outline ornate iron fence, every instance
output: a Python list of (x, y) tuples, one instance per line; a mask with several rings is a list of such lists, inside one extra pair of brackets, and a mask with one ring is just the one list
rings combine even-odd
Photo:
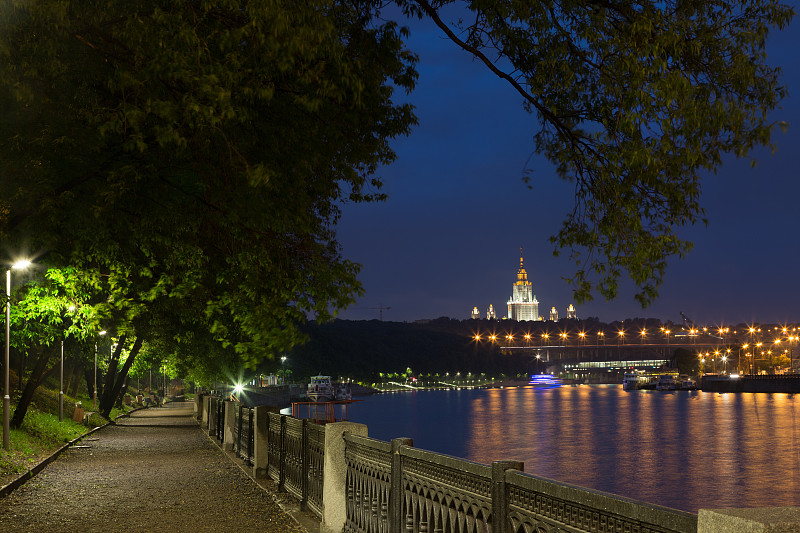
[(234, 430), (234, 450), (237, 456), (246, 461), (248, 465), (252, 465), (254, 460), (254, 428), (253, 424), (254, 410), (240, 404), (236, 410)]
[(300, 500), (301, 509), (309, 509), (319, 517), (322, 517), (324, 448), (325, 433), (324, 427), (314, 424), (308, 420), (299, 420), (288, 416), (270, 413), (268, 418), (267, 439), (267, 475), (278, 484), (278, 490), (284, 490)]
[(283, 448), (282, 437), (282, 421), (284, 417), (276, 413), (269, 413), (267, 433), (268, 434), (267, 449), (268, 458), (267, 461), (267, 475), (280, 485), (282, 466), (282, 452)]
[(216, 437), (220, 442), (220, 443), (224, 442), (224, 437), (225, 407), (226, 401), (218, 397), (216, 404), (216, 424), (215, 428), (216, 432)]
[(625, 532), (652, 533), (697, 532), (697, 516), (692, 514), (629, 499), (577, 486), (561, 483), (511, 470), (505, 476), (507, 505), (508, 531), (519, 533), (534, 531), (544, 533), (567, 531), (600, 531), (612, 533)]
[(306, 476), (308, 481), (307, 486), (307, 506), (318, 516), (322, 517), (323, 491), (323, 480), (325, 437), (325, 433), (324, 426), (309, 423), (306, 427), (307, 437), (307, 471)]
[(391, 473), (392, 447), (389, 443), (365, 437), (346, 435), (345, 458), (347, 467), (346, 482), (346, 518), (344, 530), (347, 533), (361, 532), (374, 533), (384, 533), (388, 531)]
[(283, 440), (286, 453), (284, 462), (285, 472), (284, 486), (285, 490), (301, 501), (301, 506), (304, 502), (304, 494), (308, 494), (305, 486), (307, 477), (304, 475), (306, 470), (306, 459), (307, 455), (305, 452), (307, 445), (305, 441), (306, 434), (305, 427), (307, 421), (289, 417), (285, 417), (285, 431)]
[(425, 532), (560, 533), (564, 532), (647, 533), (697, 533), (697, 519), (695, 515), (525, 474), (522, 463), (511, 461), (498, 461), (489, 466), (413, 448), (409, 439), (396, 439), (389, 443), (369, 438), (345, 434), (346, 486), (346, 514), (344, 531), (348, 533), (421, 533)]

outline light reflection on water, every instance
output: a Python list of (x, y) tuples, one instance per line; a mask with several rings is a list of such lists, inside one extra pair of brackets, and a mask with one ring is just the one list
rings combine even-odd
[(776, 394), (725, 394), (697, 392), (623, 391), (620, 386), (579, 386), (541, 390), (530, 388), (449, 391), (422, 391), (371, 396), (350, 409), (350, 420), (368, 424), (370, 437), (386, 440), (396, 437), (413, 437), (417, 447), (485, 463), (501, 459), (524, 460), (525, 472), (696, 513), (701, 508), (780, 506), (800, 506), (800, 395)]

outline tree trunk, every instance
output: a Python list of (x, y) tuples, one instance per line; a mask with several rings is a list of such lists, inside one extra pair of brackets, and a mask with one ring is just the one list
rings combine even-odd
[(90, 398), (94, 396), (95, 390), (94, 386), (93, 367), (91, 362), (84, 366), (84, 375), (86, 382), (87, 393)]
[(67, 360), (67, 365), (65, 369), (65, 374), (66, 382), (64, 385), (63, 391), (66, 396), (69, 396), (70, 387), (75, 369), (76, 363), (76, 358), (72, 357)]
[(124, 380), (123, 385), (120, 389), (120, 391), (116, 398), (115, 405), (120, 410), (122, 407), (124, 397), (128, 390), (130, 378), (126, 375)]
[[(109, 388), (105, 397), (112, 399), (119, 395), (129, 370), (142, 346), (143, 340), (141, 336), (137, 336), (126, 360), (118, 375), (113, 387)], [(110, 420), (110, 414), (113, 407), (113, 402), (109, 401), (100, 405), (100, 414), (105, 418)]]
[(28, 409), (33, 398), (34, 393), (44, 377), (49, 371), (46, 372), (50, 357), (46, 349), (42, 349), (40, 352), (30, 376), (18, 400), (13, 416), (10, 421), (10, 426), (17, 429), (21, 426)]
[(69, 390), (69, 396), (75, 398), (77, 394), (80, 384), (80, 374), (82, 369), (82, 365), (80, 361), (76, 360), (73, 368), (72, 375), (70, 379), (71, 388)]
[(105, 411), (107, 406), (112, 406), (115, 398), (115, 395), (112, 389), (117, 376), (117, 369), (120, 356), (126, 340), (126, 335), (122, 335), (118, 341), (116, 349), (109, 360), (109, 364), (104, 381), (103, 392), (100, 402), (100, 409), (101, 413)]

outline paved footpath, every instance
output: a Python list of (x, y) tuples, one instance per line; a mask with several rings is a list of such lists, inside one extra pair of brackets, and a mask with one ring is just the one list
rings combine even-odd
[(0, 533), (33, 532), (39, 533), (62, 532), (88, 533), (97, 532), (232, 532), (236, 531), (305, 532), (302, 528), (278, 506), (272, 495), (254, 482), (202, 432), (192, 417), (193, 403), (175, 403), (163, 407), (140, 410), (94, 433), (67, 450), (37, 476), (0, 501)]

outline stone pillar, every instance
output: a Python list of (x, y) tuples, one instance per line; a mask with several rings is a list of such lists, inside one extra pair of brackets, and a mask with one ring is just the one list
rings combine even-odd
[(227, 401), (224, 403), (223, 448), (226, 451), (232, 451), (234, 448), (234, 443), (235, 435), (234, 431), (235, 423), (236, 410), (238, 407), (238, 402), (231, 401)]
[(194, 414), (196, 420), (200, 420), (201, 416), (204, 396), (203, 394), (196, 394), (194, 404)]
[(338, 422), (325, 425), (325, 443), (323, 477), (323, 499), (322, 522), (320, 526), (320, 533), (341, 533), (344, 527), (346, 516), (346, 477), (345, 444), (343, 437), (345, 431), (354, 435), (367, 436), (368, 430), (367, 425), (349, 422)]
[(216, 436), (216, 416), (217, 402), (221, 400), (215, 397), (210, 397), (209, 402), (207, 414), (207, 428), (209, 436)]
[(511, 469), (519, 471), (524, 471), (524, 462), (506, 460), (504, 461), (493, 461), (491, 465), (492, 485), (492, 506), (493, 512), (492, 533), (505, 533), (511, 530), (509, 520), (507, 515), (508, 505), (506, 499), (505, 472)]
[(270, 408), (266, 406), (256, 406), (254, 410), (254, 457), (253, 474), (256, 479), (267, 477), (268, 459), (268, 442), (269, 416)]
[(713, 510), (700, 509), (698, 515), (698, 533), (715, 533), (719, 532), (734, 533), (786, 533), (794, 531), (800, 531), (800, 507), (775, 507), (773, 508), (720, 509)]
[(208, 428), (209, 418), (209, 413), (211, 397), (210, 395), (204, 395), (202, 399), (200, 418), (201, 427)]
[(391, 459), (390, 498), (388, 506), (388, 519), (389, 533), (403, 533), (405, 522), (402, 511), (404, 493), (402, 483), (402, 457), (400, 453), (400, 446), (406, 446), (413, 447), (413, 439), (409, 438), (395, 438), (390, 441), (391, 447)]

